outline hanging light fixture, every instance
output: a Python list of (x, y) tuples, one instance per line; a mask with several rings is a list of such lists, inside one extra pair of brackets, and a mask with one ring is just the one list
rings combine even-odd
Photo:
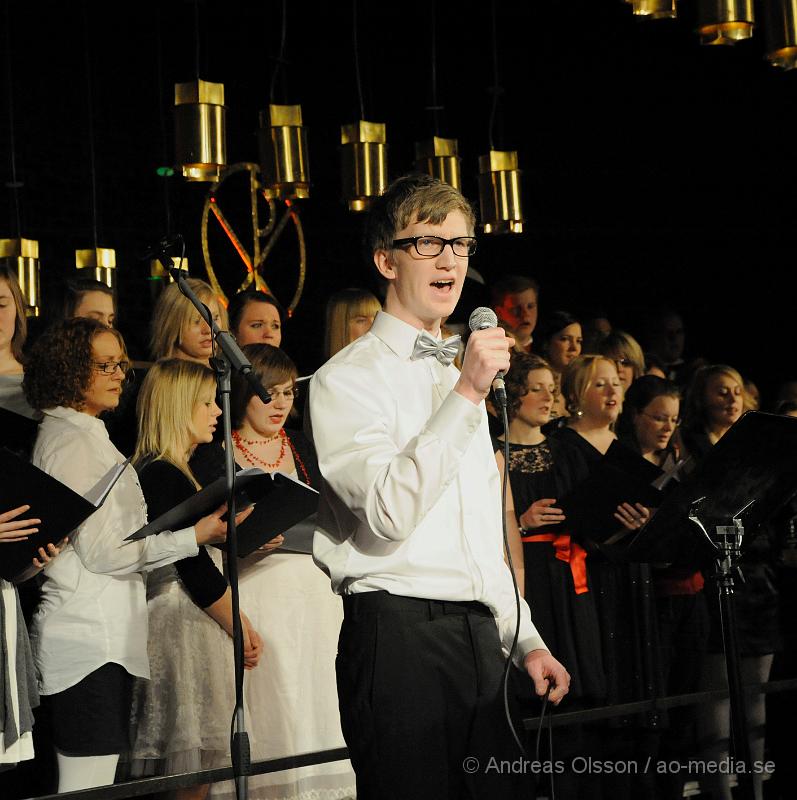
[(87, 45), (91, 40), (89, 29), (88, 4), (84, 8), (86, 81), (87, 89), (87, 103), (88, 133), (90, 160), (93, 248), (76, 250), (76, 268), (84, 275), (88, 275), (106, 284), (109, 288), (114, 289), (116, 285), (116, 253), (113, 248), (98, 247), (98, 213), (94, 126), (94, 114), (92, 94), (92, 79), (91, 58), (92, 48)]
[(754, 22), (753, 0), (700, 0), (698, 8), (698, 32), (701, 44), (710, 45), (733, 45), (739, 41), (751, 38), (753, 34)]
[(357, 0), (353, 0), (353, 42), (356, 82), (360, 113), (360, 120), (341, 126), (341, 162), (342, 196), (350, 211), (361, 212), (366, 210), (373, 199), (383, 193), (387, 185), (387, 158), (386, 127), (384, 123), (366, 121), (359, 62)]
[(503, 91), (498, 80), (496, 0), (491, 3), (492, 31), (493, 81), (491, 89), (493, 97), (489, 125), (489, 152), (479, 158), (479, 172), (478, 179), (482, 229), (487, 234), (522, 233), (524, 221), (522, 211), (520, 177), (517, 151), (506, 151), (496, 149), (493, 144), (493, 131), (497, 110), (498, 99)]
[(440, 137), (440, 117), (444, 107), (439, 103), (437, 89), (437, 71), (436, 0), (431, 0), (428, 12), (430, 39), (430, 86), (429, 104), (426, 108), (431, 117), (433, 136), (429, 139), (415, 143), (415, 171), (427, 174), (453, 186), (454, 188), (461, 189), (461, 173), (457, 139)]
[(386, 128), (385, 124), (361, 120), (341, 127), (341, 150), (342, 192), (344, 200), (351, 211), (358, 212), (365, 211), (373, 199), (383, 193), (387, 185), (387, 159)]
[(186, 180), (194, 182), (216, 182), (227, 165), (226, 150), (226, 108), (224, 104), (224, 84), (201, 80), (199, 0), (193, 0), (194, 10), (195, 80), (175, 84), (173, 116), (174, 126), (175, 162)]
[(22, 294), (25, 300), (27, 316), (39, 317), (41, 313), (40, 280), (39, 245), (38, 241), (20, 238), (14, 239), (0, 239), (0, 264), (15, 270)]
[(309, 198), (310, 192), (307, 135), (302, 123), (301, 105), (278, 104), (276, 99), (278, 78), (282, 78), (283, 101), (287, 96), (287, 77), (285, 51), (287, 35), (287, 21), (288, 15), (287, 0), (282, 0), (282, 9), (279, 53), (271, 76), (268, 108), (260, 112), (258, 136), (261, 172), (265, 186), (264, 193), (267, 199), (295, 200)]
[(639, 16), (651, 19), (673, 19), (677, 17), (676, 4), (676, 0), (624, 0), (632, 6), (632, 12), (635, 16)]
[(175, 136), (175, 158), (186, 180), (200, 182), (217, 180), (226, 166), (226, 146), (224, 92), (224, 84), (209, 82), (198, 78), (193, 81), (175, 84), (174, 130)]
[(7, 17), (5, 26), (8, 81), (8, 123), (10, 150), (10, 164), (11, 180), (4, 185), (10, 189), (13, 203), (13, 223), (16, 234), (16, 238), (0, 239), (0, 264), (15, 272), (25, 303), (27, 316), (39, 317), (41, 313), (39, 241), (23, 238), (21, 234), (21, 214), (19, 194), (24, 185), (18, 176), (15, 137), (13, 63), (11, 47), (12, 37), (12, 24), (10, 8), (7, 3)]
[(306, 132), (302, 125), (301, 105), (282, 105), (270, 104), (267, 111), (260, 111), (260, 125), (258, 133), (261, 168), (265, 183), (265, 196), (270, 199), (307, 199), (310, 195)]
[(415, 143), (415, 170), (430, 175), (461, 190), (461, 180), (460, 159), (458, 153), (458, 141), (454, 139), (448, 139), (435, 136), (428, 140)]
[(518, 167), (518, 156), (516, 151), (504, 151), (490, 150), (488, 154), (479, 157), (479, 191), (482, 226), (485, 233), (522, 233), (524, 222), (521, 203), (520, 174)]
[(87, 249), (77, 249), (76, 254), (76, 267), (82, 275), (94, 278), (102, 282), (112, 289), (116, 288), (116, 249), (95, 247)]
[(764, 6), (766, 15), (765, 22), (766, 58), (772, 65), (788, 70), (794, 69), (797, 65), (797, 0), (772, 0)]

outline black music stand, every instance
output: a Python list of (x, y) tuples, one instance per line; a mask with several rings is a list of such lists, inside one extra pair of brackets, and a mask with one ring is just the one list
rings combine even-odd
[(749, 411), (734, 425), (682, 483), (671, 491), (661, 506), (625, 549), (623, 557), (631, 561), (658, 562), (699, 565), (714, 559), (718, 589), (723, 644), (727, 673), (731, 714), (731, 750), (734, 760), (746, 765), (737, 775), (740, 798), (753, 800), (752, 774), (746, 711), (740, 671), (734, 600), (734, 574), (740, 570), (737, 564), (743, 548), (745, 530), (751, 532), (777, 512), (797, 492), (797, 418)]

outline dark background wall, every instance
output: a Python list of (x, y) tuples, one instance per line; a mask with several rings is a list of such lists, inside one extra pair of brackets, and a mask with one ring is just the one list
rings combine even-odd
[[(527, 230), (520, 236), (482, 237), (474, 265), (489, 281), (507, 271), (527, 271), (542, 283), (542, 307), (605, 307), (615, 323), (641, 335), (646, 308), (655, 301), (673, 302), (686, 316), (688, 344), (695, 353), (736, 365), (771, 395), (780, 380), (797, 376), (792, 344), (795, 178), (794, 132), (797, 76), (777, 71), (764, 61), (763, 33), (733, 48), (701, 47), (694, 33), (694, 2), (681, 0), (677, 21), (636, 20), (623, 1), (497, 2), (496, 51), (491, 36), (491, 5), (441, 1), (357, 4), (360, 71), (366, 119), (387, 122), (391, 178), (412, 168), (414, 142), (435, 132), (430, 111), (433, 32), (435, 37), (439, 134), (459, 139), (465, 194), (476, 201), (477, 158), (488, 150), (495, 51), (501, 92), (491, 136), (496, 148), (519, 150)], [(0, 173), (5, 184), (11, 180), (11, 136), (13, 132), (22, 234), (40, 241), (45, 299), (54, 297), (58, 281), (74, 269), (74, 249), (94, 245), (90, 145), (94, 146), (98, 243), (118, 250), (122, 331), (142, 353), (153, 288), (140, 254), (168, 230), (184, 234), (193, 273), (202, 277), (199, 214), (208, 187), (156, 176), (156, 166), (172, 163), (173, 83), (200, 77), (225, 83), (229, 163), (257, 160), (257, 112), (267, 106), (280, 43), (282, 2), (198, 3), (171, 0), (162, 3), (6, 2), (2, 10), (3, 90), (0, 108)], [(359, 256), (360, 219), (339, 202), (339, 126), (359, 118), (350, 2), (324, 5), (288, 3), (284, 63), (274, 79), (274, 101), (301, 103), (309, 138), (312, 197), (300, 206), (308, 241), (308, 283), (284, 344), (305, 372), (320, 361), (323, 307), (328, 293), (349, 284), (370, 285), (371, 275)], [(266, 277), (282, 300), (290, 298), (297, 257), (289, 235), (268, 263)], [(223, 284), (231, 292), (242, 277), (235, 255), (219, 242), (214, 258)], [(0, 204), (0, 236), (16, 236), (15, 196), (7, 188)], [(227, 185), (231, 214), (243, 190)]]

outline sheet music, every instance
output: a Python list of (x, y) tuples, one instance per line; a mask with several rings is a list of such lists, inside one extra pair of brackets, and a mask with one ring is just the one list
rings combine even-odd
[(114, 466), (87, 492), (83, 495), (85, 499), (98, 508), (100, 507), (124, 470), (130, 464), (130, 457), (123, 462)]

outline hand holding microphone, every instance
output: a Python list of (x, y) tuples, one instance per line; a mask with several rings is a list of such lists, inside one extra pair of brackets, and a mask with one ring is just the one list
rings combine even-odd
[(515, 341), (501, 328), (497, 327), (497, 317), (491, 309), (480, 306), (470, 315), (469, 324), (472, 333), (467, 344), (461, 375), (454, 389), (460, 394), (477, 404), (485, 398), (492, 387), (499, 402), (506, 403), (503, 375), (509, 369), (511, 348)]

